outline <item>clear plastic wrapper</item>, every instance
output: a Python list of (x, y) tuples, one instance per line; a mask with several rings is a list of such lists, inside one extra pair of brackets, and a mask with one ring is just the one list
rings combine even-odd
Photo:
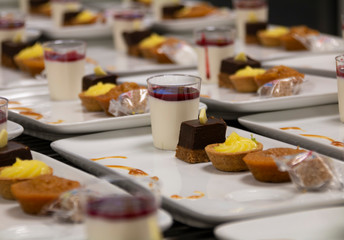
[(260, 87), (257, 91), (259, 95), (259, 96), (268, 97), (278, 97), (295, 95), (299, 93), (302, 87), (303, 79), (304, 78), (298, 77), (288, 77), (290, 78), (279, 79), (269, 82)]
[(275, 161), (280, 171), (288, 171), (291, 179), (293, 183), (297, 186), (297, 188), (303, 191), (313, 191), (329, 189), (339, 189), (343, 190), (343, 180), (336, 170), (333, 159), (330, 158), (312, 151), (306, 151), (299, 154), (294, 155), (290, 155), (279, 157), (274, 158)]
[(183, 41), (179, 41), (172, 44), (164, 44), (159, 48), (159, 52), (163, 53), (170, 59), (177, 64), (182, 65), (196, 65), (197, 63), (197, 54), (193, 48), (190, 45)]
[(136, 89), (124, 93), (119, 96), (117, 100), (113, 99), (110, 101), (109, 110), (110, 113), (115, 116), (120, 116), (129, 115), (140, 114), (149, 112), (148, 96), (148, 92), (147, 89)]
[(302, 43), (308, 50), (315, 52), (335, 51), (344, 50), (344, 40), (342, 39), (336, 38), (326, 35), (321, 34), (319, 35), (309, 35), (303, 36), (296, 34), (294, 34), (295, 39), (296, 39)]

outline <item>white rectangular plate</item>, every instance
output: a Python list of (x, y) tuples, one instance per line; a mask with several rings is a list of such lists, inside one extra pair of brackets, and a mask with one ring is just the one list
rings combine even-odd
[[(217, 84), (202, 84), (201, 89), (201, 101), (207, 105), (210, 111), (226, 113), (231, 112), (241, 113), (269, 111), (279, 110), (312, 106), (331, 103), (337, 103), (337, 81), (333, 78), (311, 75), (306, 75), (305, 80), (300, 93), (296, 95), (284, 97), (268, 98), (260, 97), (255, 93), (240, 93), (227, 88), (219, 88)], [(131, 81), (146, 85), (146, 79), (153, 74), (147, 74), (143, 75), (139, 75), (120, 78), (119, 81)], [(182, 70), (180, 71), (173, 71), (172, 73), (199, 75), (197, 70)]]
[(228, 223), (218, 226), (215, 230), (215, 234), (218, 239), (225, 240), (229, 240), (233, 239), (240, 240), (282, 239), (305, 240), (343, 239), (344, 239), (343, 226), (343, 221), (344, 207), (333, 207), (331, 208), (319, 209), (281, 215), (256, 219), (234, 223)]
[(270, 67), (278, 65), (284, 65), (293, 68), (302, 72), (310, 74), (321, 75), (329, 77), (336, 78), (336, 66), (335, 57), (339, 55), (339, 53), (330, 53), (326, 54), (307, 56), (301, 56), (284, 59), (275, 60), (271, 61), (267, 61), (263, 63), (263, 67)]
[[(258, 133), (283, 141), (304, 147), (308, 149), (317, 151), (329, 156), (331, 156), (344, 161), (344, 146), (341, 147), (332, 145), (333, 140), (344, 144), (344, 124), (340, 122), (338, 108), (338, 104), (329, 104), (331, 105), (318, 106), (306, 108), (273, 112), (267, 113), (263, 113), (245, 116), (238, 118), (239, 122), (246, 127)], [(288, 128), (284, 130), (280, 128)]]
[[(116, 165), (129, 167), (142, 170), (151, 177), (156, 176), (161, 186), (161, 193), (163, 197), (163, 206), (178, 220), (190, 225), (199, 227), (210, 226), (229, 221), (299, 210), (303, 209), (321, 207), (344, 202), (343, 192), (313, 192), (302, 193), (297, 191), (295, 186), (290, 183), (277, 184), (257, 182), (249, 172), (228, 173), (220, 171), (214, 168), (211, 163), (190, 164), (175, 158), (175, 151), (165, 151), (154, 148), (152, 141), (151, 129), (149, 127), (141, 128), (107, 132), (70, 138), (56, 141), (51, 144), (52, 148), (63, 156), (81, 167), (90, 171), (95, 170), (104, 171), (109, 169), (105, 165)], [(264, 145), (264, 149), (275, 147), (296, 147), (278, 141), (254, 134), (255, 138)], [(227, 136), (233, 131), (244, 137), (250, 138), (252, 133), (229, 127), (227, 131)], [(128, 170), (116, 168), (110, 168), (115, 172), (128, 177)], [(342, 162), (336, 161), (339, 167), (344, 167)], [(173, 194), (182, 197), (176, 199), (172, 198)], [(92, 160), (90, 159), (105, 158), (101, 160)], [(140, 181), (140, 176), (135, 177)], [(194, 195), (193, 199), (187, 198)]]
[[(29, 215), (24, 213), (17, 202), (12, 200), (5, 200), (0, 197), (0, 217), (5, 220), (0, 222), (0, 239), (5, 239), (18, 240), (27, 239), (44, 240), (51, 239), (86, 240), (84, 224), (67, 224), (59, 223), (51, 217)], [(102, 193), (121, 193), (124, 191), (117, 187), (84, 172), (60, 162), (45, 155), (36, 152), (32, 152), (34, 159), (40, 160), (48, 164), (54, 171), (54, 175), (78, 181), (85, 185), (90, 184), (89, 189)], [(158, 210), (158, 223), (161, 229), (164, 230), (171, 226), (172, 220), (168, 213), (162, 210)]]

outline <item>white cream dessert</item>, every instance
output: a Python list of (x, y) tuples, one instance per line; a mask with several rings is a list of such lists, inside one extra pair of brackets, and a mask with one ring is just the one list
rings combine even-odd
[[(178, 142), (180, 125), (184, 121), (196, 119), (198, 115), (199, 99), (200, 94), (198, 89), (194, 88), (178, 87), (172, 87), (157, 87), (149, 90), (149, 101), (151, 117), (152, 133), (155, 147), (160, 149), (171, 150), (175, 150)], [(171, 117), (165, 117), (167, 116), (173, 116)]]
[(7, 119), (8, 111), (7, 113), (8, 105), (7, 107), (8, 103), (8, 100), (5, 98), (1, 98), (0, 96), (0, 133), (3, 130), (7, 130)]
[(141, 30), (144, 28), (143, 23), (143, 14), (139, 12), (131, 11), (128, 11), (124, 12), (118, 13), (114, 15), (113, 28), (113, 37), (114, 45), (116, 50), (124, 52), (127, 51), (127, 48), (123, 35), (124, 32), (136, 31)]
[(239, 40), (244, 41), (245, 41), (246, 29), (246, 22), (253, 16), (255, 17), (256, 21), (263, 22), (267, 22), (268, 18), (268, 7), (265, 1), (263, 0), (250, 0), (252, 1), (244, 0), (236, 0), (238, 1), (234, 1), (235, 12), (236, 16), (236, 20), (237, 36)]
[(82, 6), (79, 0), (51, 0), (52, 20), (55, 27), (59, 27), (63, 26), (64, 14), (68, 12), (74, 12), (80, 10), (81, 10)]
[(24, 15), (21, 14), (16, 12), (4, 12), (0, 13), (0, 42), (1, 42), (5, 40), (11, 40), (20, 35), (22, 40), (24, 41), (25, 39), (25, 22)]
[(142, 197), (126, 196), (117, 196), (116, 195), (89, 201), (87, 204), (86, 228), (88, 240), (132, 240), (136, 239), (145, 240), (157, 240), (162, 239), (160, 231), (157, 222), (157, 208), (154, 200)]
[(338, 97), (338, 101), (339, 113), (341, 122), (343, 122), (344, 124), (344, 65), (341, 65), (337, 62), (342, 61), (344, 61), (344, 57), (343, 56), (339, 56), (336, 58), (337, 64), (337, 70), (336, 68), (337, 76), (337, 81)]
[(78, 99), (78, 95), (82, 90), (82, 79), (84, 75), (85, 69), (84, 70), (85, 62), (85, 55), (80, 54), (75, 51), (72, 51), (65, 54), (59, 54), (53, 51), (49, 52), (45, 51), (45, 67), (48, 80), (48, 85), (50, 93), (51, 100), (73, 100)]

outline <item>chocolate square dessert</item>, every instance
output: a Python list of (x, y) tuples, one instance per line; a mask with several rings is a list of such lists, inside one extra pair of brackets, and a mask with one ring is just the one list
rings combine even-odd
[(250, 44), (251, 43), (259, 43), (259, 38), (258, 40), (257, 32), (261, 30), (265, 30), (267, 27), (267, 22), (247, 22), (246, 25), (246, 35), (245, 42)]
[(114, 74), (108, 73), (106, 74), (108, 75), (99, 75), (93, 74), (85, 75), (82, 80), (82, 91), (85, 91), (90, 87), (97, 84), (98, 82), (107, 83), (111, 83), (116, 84), (118, 76)]
[(219, 76), (219, 86), (222, 87), (229, 88), (233, 89), (234, 87), (231, 82), (229, 77), (233, 74), (238, 70), (247, 67), (245, 66), (249, 66), (253, 68), (260, 68), (262, 64), (258, 61), (253, 59), (248, 56), (246, 56), (246, 61), (240, 60), (239, 60), (235, 57), (227, 58), (222, 60), (221, 63), (220, 71)]
[(143, 30), (127, 32), (123, 32), (123, 37), (125, 42), (127, 46), (127, 51), (129, 55), (134, 56), (139, 56), (141, 55), (141, 51), (139, 49), (139, 43), (144, 39), (150, 36), (153, 32), (149, 29), (145, 30)]
[(5, 147), (0, 148), (0, 167), (8, 166), (14, 164), (16, 160), (16, 158), (19, 158), (23, 160), (27, 160), (32, 159), (31, 151), (30, 151), (29, 147), (17, 142), (13, 141), (9, 141)]
[(209, 159), (204, 149), (207, 145), (215, 143), (221, 143), (225, 141), (225, 137), (226, 131), (227, 126), (224, 120), (211, 117), (205, 124), (201, 124), (199, 120), (191, 120), (182, 122), (180, 129), (179, 140), (177, 147), (175, 156), (179, 159), (189, 163), (194, 163), (209, 162)]
[(81, 9), (76, 11), (71, 11), (64, 13), (63, 20), (63, 24), (64, 26), (73, 25), (73, 21), (78, 15), (79, 14), (84, 10)]
[(30, 42), (16, 42), (9, 40), (1, 42), (1, 47), (2, 50), (1, 55), (1, 64), (4, 66), (11, 68), (18, 68), (18, 67), (14, 59), (14, 56), (18, 54), (19, 52), (25, 48), (30, 46), (34, 44)]
[(183, 6), (185, 5), (179, 4), (174, 4), (176, 5), (171, 5), (163, 6), (162, 9), (162, 18), (165, 19), (174, 19), (175, 17), (176, 12), (177, 12), (185, 7)]

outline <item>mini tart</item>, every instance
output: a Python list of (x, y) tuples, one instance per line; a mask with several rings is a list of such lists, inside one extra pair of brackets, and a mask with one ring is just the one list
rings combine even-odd
[(82, 104), (87, 110), (88, 111), (96, 112), (97, 111), (103, 111), (102, 107), (100, 105), (96, 99), (97, 96), (89, 96), (85, 94), (85, 90), (84, 92), (79, 93), (79, 95), (78, 95), (80, 99)]
[(79, 182), (63, 178), (58, 177), (53, 175), (44, 175), (32, 179), (27, 181), (23, 181), (12, 185), (11, 188), (12, 193), (19, 203), (22, 209), (25, 213), (32, 214), (39, 214), (45, 205), (52, 203), (55, 200), (64, 192), (74, 189), (78, 188), (81, 186)]
[(26, 59), (21, 59), (17, 57), (14, 58), (16, 59), (14, 59), (20, 70), (27, 72), (33, 76), (34, 76), (41, 73), (44, 69), (45, 65), (44, 64), (44, 58), (42, 57)]
[(286, 182), (290, 181), (289, 172), (283, 172), (279, 171), (277, 165), (273, 159), (274, 155), (276, 157), (297, 154), (305, 151), (304, 150), (288, 148), (271, 148), (266, 150), (247, 154), (243, 159), (246, 164), (256, 180), (263, 182), (268, 182), (277, 183)]
[(258, 90), (258, 86), (255, 81), (255, 76), (242, 76), (230, 75), (230, 80), (236, 91), (241, 92), (255, 92)]
[(265, 30), (260, 30), (262, 31), (258, 31), (257, 35), (260, 43), (265, 46), (270, 47), (280, 46), (281, 44), (281, 39), (280, 41), (281, 36), (269, 36), (266, 32)]
[(207, 145), (205, 148), (205, 150), (210, 160), (216, 169), (217, 168), (218, 170), (232, 172), (245, 171), (249, 169), (243, 160), (243, 157), (247, 155), (249, 153), (260, 151), (263, 149), (263, 145), (259, 142), (257, 142), (257, 147), (256, 149), (247, 151), (231, 153), (222, 152), (218, 152), (214, 150), (214, 147), (219, 145), (219, 143)]
[[(16, 183), (32, 179), (33, 178), (6, 178), (0, 177), (0, 194), (4, 199), (13, 200), (15, 199), (11, 191), (11, 185)], [(49, 167), (50, 171), (50, 173), (44, 175), (52, 175), (53, 173), (53, 169)], [(4, 169), (7, 167), (1, 167), (0, 170), (0, 172)]]

